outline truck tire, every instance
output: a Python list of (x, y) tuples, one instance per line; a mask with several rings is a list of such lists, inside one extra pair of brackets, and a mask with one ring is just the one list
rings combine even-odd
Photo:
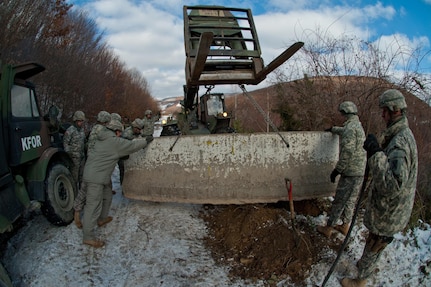
[(42, 212), (52, 224), (59, 226), (63, 226), (67, 225), (73, 221), (74, 210), (73, 207), (74, 200), (77, 193), (76, 189), (76, 185), (70, 172), (62, 163), (58, 163), (51, 166), (47, 173), (47, 176), (45, 180), (45, 186), (46, 198), (42, 205)]

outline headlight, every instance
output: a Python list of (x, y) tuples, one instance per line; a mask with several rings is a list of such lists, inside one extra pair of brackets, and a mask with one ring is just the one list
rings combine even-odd
[(225, 119), (228, 115), (228, 113), (227, 112), (223, 112), (223, 117), (225, 117)]
[(167, 120), (165, 119), (162, 120), (162, 125), (165, 125), (167, 122)]

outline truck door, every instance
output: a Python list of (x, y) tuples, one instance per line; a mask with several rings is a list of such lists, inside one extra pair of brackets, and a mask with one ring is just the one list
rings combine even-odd
[(36, 100), (34, 89), (25, 85), (14, 85), (11, 91), (11, 101), (10, 126), (9, 130), (10, 134), (10, 141), (11, 141), (9, 154), (11, 166), (16, 166), (29, 161), (39, 158), (45, 149), (46, 150), (50, 145), (50, 138), (48, 134), (47, 124), (40, 115)]

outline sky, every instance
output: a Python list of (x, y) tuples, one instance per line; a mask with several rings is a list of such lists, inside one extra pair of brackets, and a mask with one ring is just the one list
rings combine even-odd
[[(386, 1), (354, 0), (348, 1), (338, 0), (334, 1), (324, 0), (253, 0), (231, 1), (220, 0), (216, 1), (136, 0), (67, 0), (75, 8), (85, 10), (104, 33), (106, 42), (128, 67), (137, 69), (148, 80), (152, 96), (157, 99), (182, 96), (185, 82), (185, 60), (182, 11), (183, 5), (220, 5), (228, 7), (249, 8), (252, 12), (262, 52), (262, 57), (266, 65), (292, 44), (305, 38), (309, 31), (322, 30), (334, 37), (342, 35), (351, 35), (369, 42), (378, 43), (380, 48), (395, 42), (411, 48), (420, 46), (426, 50), (431, 51), (431, 0), (420, 0), (404, 1), (400, 0)], [(431, 75), (431, 52), (423, 59), (419, 72)], [(241, 92), (240, 88), (235, 85), (229, 85), (216, 92)], [(250, 90), (266, 86), (269, 82), (265, 81), (257, 86), (246, 87)]]

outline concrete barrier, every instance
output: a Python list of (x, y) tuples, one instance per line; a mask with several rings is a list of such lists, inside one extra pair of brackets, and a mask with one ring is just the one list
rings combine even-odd
[(124, 195), (129, 198), (147, 201), (168, 202), (182, 202), (204, 204), (235, 204), (275, 202), (288, 200), (285, 178), (289, 178), (293, 186), (293, 200), (300, 200), (330, 196), (334, 195), (336, 184), (330, 183), (329, 176), (338, 159), (338, 137), (327, 132), (281, 132), (282, 137), (289, 143), (290, 147), (285, 144), (277, 133), (201, 135), (170, 137), (155, 138), (146, 149), (133, 154), (126, 160), (123, 187)]

